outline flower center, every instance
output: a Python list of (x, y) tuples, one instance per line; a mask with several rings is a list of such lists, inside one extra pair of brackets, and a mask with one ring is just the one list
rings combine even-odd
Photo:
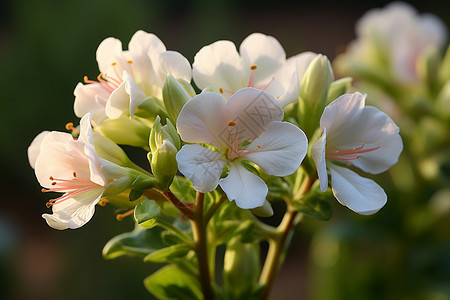
[[(253, 65), (249, 67), (251, 71), (249, 81), (247, 87), (254, 87), (261, 90), (266, 90), (270, 84), (274, 81), (274, 80), (273, 76), (270, 81), (266, 84), (263, 86), (254, 86), (255, 75), (255, 71), (258, 69), (257, 65)], [(227, 90), (222, 88), (219, 88), (219, 92), (223, 94), (224, 93), (234, 94), (236, 91)]]
[(360, 158), (360, 154), (371, 152), (376, 150), (380, 148), (380, 146), (371, 148), (365, 148), (364, 149), (365, 145), (364, 143), (359, 147), (347, 149), (333, 148), (327, 148), (326, 153), (326, 158), (332, 160), (337, 160), (346, 161), (358, 159)]
[(53, 199), (47, 202), (46, 206), (49, 207), (55, 204), (57, 204), (86, 192), (89, 192), (101, 186), (86, 178), (82, 178), (77, 176), (76, 172), (73, 172), (73, 178), (67, 179), (63, 179), (55, 178), (52, 176), (48, 177), (52, 182), (52, 188), (46, 188), (42, 189), (42, 192), (65, 192), (65, 194), (59, 198)]
[(251, 150), (239, 150), (239, 149), (242, 145), (239, 141), (239, 132), (238, 127), (235, 121), (232, 120), (227, 122), (228, 130), (228, 147), (224, 155), (228, 158), (227, 159), (232, 161), (241, 156), (255, 152), (262, 148), (260, 147), (262, 146), (257, 145), (257, 149)]

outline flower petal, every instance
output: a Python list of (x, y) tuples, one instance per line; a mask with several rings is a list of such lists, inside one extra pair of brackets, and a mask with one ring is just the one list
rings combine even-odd
[(236, 162), (231, 164), (230, 172), (226, 178), (220, 179), (219, 184), (227, 196), (230, 201), (235, 200), (238, 207), (245, 209), (250, 209), (264, 205), (268, 190), (266, 183), (260, 178), (248, 170), (239, 162)]
[(29, 162), (32, 168), (35, 169), (35, 166), (36, 160), (40, 152), (41, 145), (46, 136), (51, 132), (48, 131), (44, 131), (40, 133), (33, 139), (33, 140), (29, 147), (28, 147), (27, 151)]
[(183, 55), (178, 52), (174, 51), (165, 51), (159, 55), (158, 59), (154, 61), (155, 74), (161, 78), (162, 82), (161, 86), (163, 86), (165, 79), (166, 74), (170, 74), (176, 78), (180, 78), (188, 82), (192, 81), (191, 80), (191, 67), (189, 62)]
[(320, 125), (321, 129), (327, 128), (327, 144), (331, 147), (337, 147), (335, 146), (353, 140), (353, 136), (360, 129), (354, 126), (360, 119), (360, 115), (365, 104), (365, 96), (359, 93), (355, 93), (353, 94), (345, 94), (336, 99), (325, 108), (320, 120)]
[(241, 71), (241, 59), (234, 44), (230, 41), (221, 40), (204, 47), (195, 55), (193, 66), (193, 78), (195, 83), (201, 90), (211, 86), (228, 90), (233, 92), (246, 85), (243, 81)]
[(125, 65), (125, 60), (122, 54), (122, 45), (121, 41), (115, 38), (110, 37), (102, 41), (99, 46), (96, 53), (96, 57), (100, 72), (104, 74), (112, 75), (115, 73), (110, 73), (111, 67), (114, 62), (117, 69), (117, 73), (121, 74), (123, 70), (123, 65)]
[(255, 163), (263, 169), (266, 174), (278, 176), (286, 176), (291, 174), (297, 170), (306, 155), (308, 142), (305, 134), (297, 127), (291, 123), (275, 121), (270, 123), (265, 132), (258, 137), (250, 144), (245, 148), (250, 150), (260, 148), (255, 152), (248, 154), (242, 157)]
[[(373, 151), (360, 154), (359, 159), (353, 160), (352, 164), (365, 171), (373, 174), (377, 174), (386, 171), (396, 163), (403, 149), (403, 145), (402, 140), (399, 134), (399, 128), (390, 117), (383, 112), (372, 106), (366, 106), (362, 111), (359, 121), (353, 124), (359, 130), (351, 136), (354, 141), (363, 142), (366, 149), (381, 147)], [(353, 148), (359, 145), (353, 144)]]
[(220, 179), (219, 184), (226, 194), (230, 201), (235, 200), (237, 206), (244, 209), (250, 209), (263, 206), (269, 189), (263, 180), (243, 167), (240, 162), (231, 163), (231, 168), (229, 174), (226, 178)]
[(227, 146), (227, 140), (219, 138), (220, 134), (226, 131), (227, 122), (223, 117), (223, 111), (226, 101), (220, 94), (209, 92), (203, 92), (190, 100), (184, 105), (177, 119), (177, 129), (182, 140), (189, 143), (204, 143), (218, 147), (222, 149)]
[(387, 196), (382, 188), (372, 180), (360, 176), (349, 169), (331, 164), (329, 166), (331, 174), (331, 182), (333, 193), (336, 198), (340, 203), (361, 215), (368, 215), (376, 213), (379, 210), (387, 203)]
[(326, 136), (327, 138), (326, 127), (322, 136), (316, 142), (312, 147), (311, 151), (314, 162), (316, 166), (317, 171), (320, 183), (320, 189), (322, 192), (326, 192), (328, 185), (328, 177), (326, 165), (326, 155), (325, 157), (326, 149)]
[(197, 144), (192, 145), (184, 145), (181, 150), (177, 153), (176, 157), (179, 169), (182, 174), (190, 180), (192, 181), (194, 189), (204, 193), (212, 191), (217, 187), (221, 174), (225, 165), (225, 162), (222, 158), (221, 154), (205, 148)]
[(274, 121), (282, 121), (284, 113), (280, 104), (270, 93), (253, 88), (243, 88), (232, 95), (224, 107), (224, 117), (227, 122), (232, 120), (232, 121), (236, 122), (236, 127), (239, 132), (239, 142), (241, 143), (247, 140), (252, 141), (253, 140), (264, 132), (269, 124)]
[(75, 98), (74, 105), (74, 111), (76, 116), (82, 118), (86, 113), (90, 112), (93, 116), (93, 124), (98, 125), (106, 117), (105, 110), (105, 106), (110, 94), (107, 90), (103, 88), (101, 84), (86, 84), (78, 83), (74, 91)]
[(119, 86), (119, 87), (112, 92), (106, 104), (105, 111), (106, 115), (111, 119), (118, 119), (123, 113), (128, 111), (129, 109), (130, 96), (126, 91), (126, 83), (124, 80)]
[(103, 187), (78, 196), (75, 198), (70, 198), (52, 206), (53, 214), (43, 214), (42, 217), (47, 221), (48, 225), (55, 229), (62, 230), (69, 228), (71, 229), (75, 229), (80, 227), (87, 223), (92, 217), (95, 211), (95, 206), (99, 201), (103, 192)]
[(256, 84), (273, 76), (275, 72), (283, 66), (286, 60), (286, 54), (282, 46), (274, 37), (259, 33), (254, 33), (245, 38), (241, 44), (239, 52), (240, 52), (242, 59), (242, 66), (244, 74), (244, 78), (250, 78), (251, 69), (249, 68), (253, 65), (257, 65), (257, 69), (254, 74), (254, 80)]

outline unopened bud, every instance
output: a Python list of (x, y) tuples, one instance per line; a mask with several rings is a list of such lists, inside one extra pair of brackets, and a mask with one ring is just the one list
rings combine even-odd
[(192, 87), (186, 82), (181, 83), (170, 74), (166, 76), (166, 80), (164, 84), (162, 92), (164, 104), (169, 117), (172, 123), (176, 123), (177, 118), (182, 108), (186, 102), (192, 98), (190, 94)]
[(265, 200), (263, 206), (258, 207), (251, 210), (255, 215), (262, 217), (269, 217), (273, 216), (274, 212), (272, 207), (269, 201)]
[(328, 93), (327, 99), (327, 103), (329, 103), (333, 101), (339, 97), (340, 96), (349, 92), (352, 82), (353, 79), (350, 77), (345, 77), (331, 83)]
[(438, 49), (434, 48), (430, 48), (421, 55), (417, 61), (416, 66), (416, 71), (418, 76), (422, 81), (427, 83), (431, 91), (436, 91), (439, 87), (439, 71), (441, 67), (442, 63), (439, 53)]
[(150, 132), (150, 128), (145, 124), (138, 120), (134, 118), (131, 119), (127, 116), (123, 115), (117, 119), (108, 119), (103, 121), (97, 126), (94, 129), (96, 132), (110, 139), (114, 142), (118, 144), (122, 144), (127, 145), (148, 148), (148, 141)]
[(180, 138), (175, 128), (169, 119), (166, 119), (167, 124), (161, 127), (161, 121), (159, 116), (157, 116), (154, 123), (150, 136), (149, 142), (150, 148), (152, 153), (156, 151), (162, 144), (164, 140), (167, 140), (173, 144), (178, 151), (181, 147), (181, 143)]
[[(151, 153), (151, 166), (152, 172), (162, 189), (168, 189), (171, 183), (173, 178), (178, 170), (178, 165), (176, 159), (177, 149), (169, 140), (165, 139), (159, 147), (155, 151)], [(150, 158), (150, 152), (149, 154), (149, 160)]]
[(157, 98), (153, 97), (147, 97), (138, 106), (134, 115), (138, 117), (145, 118), (152, 121), (158, 116), (167, 117), (167, 114), (163, 106), (163, 105), (162, 101)]

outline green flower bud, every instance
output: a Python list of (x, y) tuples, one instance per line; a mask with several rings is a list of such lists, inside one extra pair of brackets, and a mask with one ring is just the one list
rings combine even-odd
[(274, 212), (272, 207), (269, 201), (265, 200), (264, 205), (250, 210), (256, 215), (262, 217), (269, 217), (273, 216)]
[(108, 138), (95, 132), (93, 134), (94, 138), (94, 142), (95, 150), (99, 157), (106, 160), (118, 165), (123, 166), (131, 166), (132, 164), (125, 152), (118, 145)]
[(443, 83), (448, 82), (450, 79), (450, 45), (447, 49), (447, 50), (439, 70), (439, 78), (442, 84)]
[(135, 116), (147, 119), (153, 121), (158, 115), (163, 117), (167, 117), (167, 114), (160, 100), (154, 97), (147, 97), (140, 103), (135, 112)]
[(168, 118), (166, 119), (167, 125), (161, 126), (160, 118), (161, 117), (157, 116), (153, 125), (152, 131), (151, 131), (149, 143), (152, 154), (161, 146), (164, 140), (169, 140), (176, 148), (178, 151), (181, 147), (181, 141), (179, 136), (175, 128)]
[(243, 243), (237, 238), (233, 238), (227, 246), (224, 258), (224, 283), (227, 299), (253, 299), (252, 294), (257, 286), (258, 276), (260, 272), (260, 262), (259, 245), (256, 243)]
[(327, 103), (329, 103), (333, 101), (342, 95), (349, 92), (352, 82), (353, 79), (350, 77), (345, 77), (338, 80), (332, 82), (329, 89), (327, 99)]
[(148, 148), (148, 142), (150, 131), (150, 127), (140, 121), (136, 119), (131, 119), (127, 116), (123, 115), (117, 119), (107, 119), (100, 123), (101, 124), (93, 129), (98, 133), (110, 139), (114, 142), (118, 144), (122, 144), (139, 147)]
[(317, 55), (317, 57), (311, 62), (306, 71), (300, 85), (300, 97), (298, 118), (302, 128), (309, 138), (319, 125), (319, 119), (327, 103), (329, 89), (334, 77), (330, 62), (326, 56), (322, 55)]
[(422, 54), (417, 61), (416, 66), (417, 73), (419, 78), (425, 82), (426, 82), (428, 86), (431, 91), (436, 91), (440, 88), (439, 75), (439, 70), (442, 64), (442, 62), (437, 48), (433, 48), (429, 49)]
[(177, 118), (182, 108), (186, 102), (192, 98), (190, 94), (192, 87), (185, 89), (189, 84), (186, 82), (181, 83), (172, 76), (173, 75), (168, 74), (162, 91), (163, 97), (163, 101), (170, 119), (174, 123), (176, 123)]
[(438, 96), (435, 107), (436, 111), (437, 114), (442, 117), (445, 121), (450, 122), (450, 79), (444, 86), (441, 90)]
[(169, 187), (174, 177), (178, 170), (178, 167), (176, 159), (177, 150), (175, 146), (166, 138), (159, 147), (155, 151), (151, 153), (151, 160), (150, 157), (150, 152), (148, 156), (151, 163), (151, 168), (154, 175), (161, 188), (165, 190)]

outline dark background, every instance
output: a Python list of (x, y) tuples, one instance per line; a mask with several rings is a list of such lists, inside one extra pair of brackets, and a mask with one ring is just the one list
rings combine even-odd
[[(95, 217), (81, 229), (60, 232), (48, 227), (40, 215), (49, 210), (44, 206), (48, 195), (43, 195), (28, 162), (26, 151), (33, 138), (43, 130), (63, 130), (66, 123), (78, 121), (73, 112), (73, 90), (85, 74), (91, 77), (99, 75), (94, 52), (104, 38), (111, 36), (121, 39), (126, 50), (129, 39), (139, 29), (156, 34), (165, 44), (168, 49), (180, 51), (192, 64), (195, 53), (203, 46), (220, 39), (233, 40), (238, 46), (245, 37), (256, 31), (275, 36), (286, 50), (288, 57), (307, 50), (326, 54), (331, 60), (342, 47), (354, 38), (354, 24), (363, 13), (372, 7), (383, 7), (388, 1), (329, 2), (321, 1), (309, 1), (306, 5), (300, 2), (255, 0), (249, 1), (208, 1), (204, 0), (192, 1), (179, 0), (157, 1), (134, 0), (130, 1), (92, 0), (63, 1), (51, 0), (29, 1), (25, 0), (0, 2), (0, 181), (1, 185), (0, 202), (0, 299), (141, 299), (150, 297), (141, 282), (156, 266), (143, 264), (139, 258), (127, 258), (105, 261), (101, 255), (102, 246), (113, 236), (132, 229), (132, 220), (116, 221), (111, 207), (97, 209)], [(310, 235), (299, 233), (274, 289), (273, 299), (299, 299), (308, 293), (307, 264)], [(450, 22), (450, 1), (430, 0), (411, 2), (420, 12), (430, 12), (440, 17), (448, 26)], [(353, 213), (340, 206), (335, 206), (344, 215)]]

